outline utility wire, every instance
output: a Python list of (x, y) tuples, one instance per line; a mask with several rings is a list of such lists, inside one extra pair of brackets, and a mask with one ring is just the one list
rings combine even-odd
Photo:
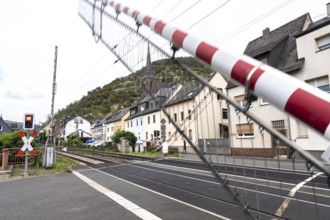
[(155, 12), (155, 8), (156, 10), (159, 6), (164, 0), (162, 0), (148, 13), (151, 14), (154, 10)]
[(232, 0), (229, 0), (219, 6), (211, 12), (206, 15), (198, 21), (189, 27), (187, 30), (191, 29), (193, 27), (199, 23), (203, 20), (205, 19), (211, 15), (215, 12), (217, 11), (231, 1)]
[(245, 24), (229, 34), (220, 40), (216, 41), (216, 43), (222, 43), (236, 36), (240, 33), (249, 28), (255, 24), (263, 20), (277, 11), (281, 9), (289, 4), (295, 0), (289, 0), (279, 5), (274, 8), (273, 8), (255, 19)]

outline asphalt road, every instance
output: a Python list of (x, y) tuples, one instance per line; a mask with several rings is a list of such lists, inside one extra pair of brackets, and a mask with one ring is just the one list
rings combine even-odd
[[(301, 183), (310, 177), (310, 173), (301, 171), (291, 171), (266, 168), (255, 169), (234, 165), (214, 165), (224, 179), (228, 179), (228, 184), (225, 188), (207, 169), (204, 165), (197, 161), (166, 159), (153, 162), (135, 162), (127, 164), (109, 163), (75, 167), (77, 174), (69, 173), (43, 177), (37, 177), (5, 182), (0, 182), (0, 219), (140, 219), (138, 213), (149, 219), (250, 219), (248, 215), (240, 208), (230, 191), (239, 195), (238, 200), (243, 203), (248, 205), (251, 216), (255, 219), (258, 215), (263, 219), (274, 219), (273, 214), (288, 219), (318, 219), (328, 219), (328, 214), (330, 210), (330, 194), (323, 175), (319, 174), (313, 178), (314, 189), (310, 180), (303, 184)], [(300, 184), (300, 189), (295, 188)], [(319, 205), (314, 205), (316, 200)]]

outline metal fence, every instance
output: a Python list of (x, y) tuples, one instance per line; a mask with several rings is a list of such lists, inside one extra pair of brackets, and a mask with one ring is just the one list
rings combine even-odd
[(225, 138), (221, 139), (198, 139), (198, 146), (201, 151), (205, 153), (211, 154), (224, 155), (231, 155), (230, 141), (228, 138)]
[[(2, 159), (2, 170), (5, 170), (8, 165), (15, 165), (24, 164), (25, 162), (25, 156), (16, 156), (17, 154), (20, 150), (20, 148), (6, 148), (5, 150), (4, 148), (1, 155)], [(30, 164), (35, 163), (36, 158), (42, 155), (44, 150), (44, 147), (37, 147), (35, 148), (34, 148), (38, 153), (37, 157), (34, 157), (32, 161), (32, 159), (30, 160)]]

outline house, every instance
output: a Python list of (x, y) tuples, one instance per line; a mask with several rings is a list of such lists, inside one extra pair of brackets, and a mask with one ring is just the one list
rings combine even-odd
[(157, 145), (160, 138), (160, 129), (161, 125), (160, 122), (161, 108), (166, 102), (178, 89), (181, 86), (175, 82), (168, 84), (163, 84), (159, 82), (154, 71), (152, 67), (149, 47), (148, 47), (146, 63), (146, 67), (143, 75), (141, 78), (142, 85), (145, 91), (146, 95), (139, 101), (129, 109), (129, 117), (125, 121), (125, 130), (133, 133), (137, 138), (138, 142), (142, 144), (144, 147), (153, 146)]
[(106, 126), (105, 122), (111, 119), (112, 115), (113, 114), (107, 114), (103, 119), (94, 123), (92, 128), (93, 132), (93, 139), (95, 140), (102, 141), (106, 141)]
[[(328, 69), (329, 63), (329, 52), (317, 52), (317, 39), (330, 33), (329, 29), (316, 31), (317, 22), (313, 23), (308, 13), (307, 13), (272, 31), (267, 28), (264, 30), (262, 36), (250, 42), (247, 46), (244, 53), (249, 56), (306, 82), (317, 84), (322, 80), (321, 87), (325, 89), (329, 86), (328, 72), (324, 71)], [(235, 84), (234, 82), (230, 82), (227, 87), (228, 96), (234, 99), (241, 107), (245, 107), (256, 114), (270, 127), (276, 130), (292, 141), (299, 143), (306, 150), (324, 150), (326, 145), (326, 140), (322, 137), (309, 129), (299, 121), (274, 107), (266, 100), (258, 97), (248, 108), (244, 88)], [(262, 132), (257, 124), (252, 121), (248, 121), (245, 117), (239, 117), (234, 108), (230, 107), (228, 111), (230, 118), (229, 126), (230, 130), (232, 155), (239, 156), (252, 156), (273, 157), (277, 155), (282, 155), (289, 156), (290, 149), (267, 132)], [(322, 49), (327, 46), (321, 45)], [(306, 135), (309, 131), (310, 136)]]
[(90, 130), (91, 130), (90, 122), (84, 118), (80, 116), (75, 116), (77, 117), (64, 118), (66, 119), (61, 120), (61, 137), (63, 137), (66, 141), (68, 137), (72, 135), (76, 135), (81, 139), (86, 139), (91, 138)]
[[(299, 72), (294, 73), (293, 76), (304, 81), (312, 86), (316, 87), (330, 95), (330, 89), (329, 85), (330, 73), (329, 66), (330, 68), (330, 2), (327, 5), (327, 16), (319, 20), (309, 24), (306, 30), (296, 35), (297, 52), (299, 60), (305, 60), (304, 65)], [(312, 152), (317, 155), (320, 155), (330, 144), (330, 142), (322, 136), (299, 121), (290, 117), (291, 139), (294, 141), (305, 150)]]
[(106, 141), (108, 142), (112, 142), (111, 138), (113, 134), (117, 131), (124, 130), (125, 128), (125, 121), (127, 117), (128, 119), (129, 113), (129, 108), (122, 108), (116, 112), (109, 118), (105, 121), (106, 133)]
[(4, 120), (2, 117), (2, 115), (0, 115), (0, 135), (6, 133), (12, 133), (13, 131)]
[(97, 126), (100, 122), (100, 120), (96, 120), (91, 126), (91, 134), (93, 139), (95, 139), (95, 137)]
[(23, 124), (22, 122), (18, 122), (7, 120), (5, 120), (6, 124), (10, 127), (12, 131), (16, 131), (23, 130)]
[[(212, 90), (196, 81), (192, 81), (184, 86), (165, 104), (165, 109), (179, 128), (189, 139), (193, 144), (198, 146), (203, 151), (209, 153), (221, 153), (215, 151), (219, 150), (219, 145), (225, 142), (225, 146), (222, 153), (229, 153), (228, 136), (228, 126), (227, 107), (225, 101)], [(166, 120), (166, 139), (170, 147), (177, 147), (182, 153), (183, 141), (184, 139), (169, 119), (162, 113), (161, 118)], [(209, 76), (208, 81), (211, 85), (215, 86), (218, 90), (224, 92), (227, 85), (227, 82), (220, 73), (214, 73)], [(194, 152), (191, 147), (187, 142), (187, 152)]]
[(140, 142), (142, 142), (144, 147), (153, 146), (157, 145), (161, 138), (160, 134), (161, 124), (161, 109), (160, 107), (164, 105), (168, 99), (172, 97), (176, 93), (181, 86), (175, 83), (161, 88), (154, 94), (152, 96), (148, 94), (141, 100), (137, 104), (130, 108), (130, 113), (129, 117), (125, 121), (125, 130), (134, 133), (134, 134)]

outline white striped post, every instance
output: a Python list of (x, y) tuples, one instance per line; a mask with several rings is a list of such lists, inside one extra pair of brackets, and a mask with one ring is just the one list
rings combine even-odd
[(280, 71), (245, 55), (238, 56), (192, 36), (185, 32), (171, 25), (131, 9), (113, 1), (105, 0), (103, 4), (112, 6), (118, 12), (122, 12), (136, 20), (139, 24), (143, 24), (151, 28), (151, 30), (173, 43), (176, 47), (181, 48), (190, 54), (204, 62), (225, 76), (226, 78), (231, 79), (246, 87), (248, 90), (270, 102), (275, 106), (299, 119), (322, 134), (326, 138), (330, 141), (330, 95)]

